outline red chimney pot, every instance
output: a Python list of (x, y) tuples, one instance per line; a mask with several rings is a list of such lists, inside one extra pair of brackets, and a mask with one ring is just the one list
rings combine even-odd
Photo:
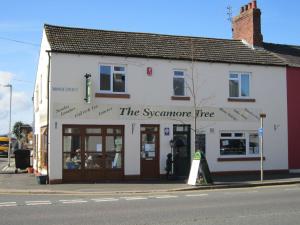
[(257, 8), (257, 1), (255, 0), (252, 1), (253, 8)]

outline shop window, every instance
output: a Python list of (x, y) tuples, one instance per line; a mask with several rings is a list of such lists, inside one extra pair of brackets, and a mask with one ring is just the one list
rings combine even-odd
[(85, 168), (90, 169), (95, 169), (104, 168), (103, 161), (103, 153), (102, 140), (102, 136), (85, 136)]
[(92, 169), (90, 170), (109, 169), (122, 169), (123, 147), (123, 129), (116, 126), (97, 126), (92, 127), (84, 126), (79, 126), (77, 127), (72, 127), (64, 128), (63, 139), (63, 161), (64, 169), (67, 170)]
[(232, 98), (249, 98), (250, 96), (250, 73), (231, 73), (229, 76), (229, 97)]
[(258, 134), (254, 132), (221, 132), (220, 135), (220, 155), (223, 156), (235, 156), (245, 155), (243, 156), (259, 154), (259, 143)]
[(259, 137), (257, 133), (253, 133), (249, 134), (249, 154), (259, 154)]
[(125, 67), (123, 66), (115, 66), (105, 65), (101, 65), (100, 68), (100, 91), (102, 92), (115, 93), (125, 93), (126, 89), (126, 76)]
[(173, 95), (176, 96), (185, 96), (185, 80), (184, 71), (175, 70), (174, 72), (173, 70)]
[(81, 169), (81, 157), (80, 140), (80, 136), (74, 136), (76, 135), (72, 136), (64, 136), (63, 139), (63, 144), (64, 164), (64, 169), (72, 170), (77, 169)]

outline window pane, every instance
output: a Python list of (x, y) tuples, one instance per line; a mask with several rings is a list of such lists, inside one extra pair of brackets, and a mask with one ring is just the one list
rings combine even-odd
[(85, 151), (88, 152), (102, 152), (102, 136), (86, 136), (85, 139)]
[(258, 134), (250, 134), (249, 137), (249, 154), (259, 154), (259, 138)]
[(72, 153), (64, 153), (64, 157), (63, 159), (64, 165), (64, 169), (72, 170), (81, 169), (81, 158), (79, 153), (79, 155), (75, 155)]
[(232, 97), (239, 97), (239, 84), (238, 80), (229, 80), (229, 96)]
[(178, 78), (174, 77), (173, 79), (173, 83), (174, 95), (177, 96), (183, 96), (185, 95), (184, 90), (184, 78)]
[(113, 78), (113, 91), (116, 92), (125, 92), (125, 74), (114, 73)]
[(241, 77), (241, 96), (247, 97), (248, 95), (249, 97), (249, 75), (247, 74), (242, 74)]
[(237, 137), (243, 137), (245, 135), (242, 133), (234, 133), (234, 136)]
[(177, 76), (184, 76), (184, 72), (182, 71), (174, 71), (174, 75)]
[(86, 153), (85, 164), (85, 168), (90, 169), (102, 169), (106, 166), (104, 166), (104, 161), (102, 153), (88, 153), (87, 155)]
[(106, 136), (106, 152), (113, 151), (115, 151), (114, 138), (114, 136)]
[(100, 69), (100, 90), (108, 90), (112, 89), (109, 87), (111, 86), (110, 81), (111, 71), (111, 67), (109, 66), (101, 66)]
[(113, 128), (107, 128), (107, 134), (113, 134), (114, 132)]
[(244, 139), (221, 139), (220, 142), (220, 155), (246, 155), (246, 140)]
[(71, 152), (75, 153), (78, 148), (80, 151), (80, 136), (64, 136), (63, 139), (63, 152)]
[(230, 79), (238, 79), (238, 74), (230, 74)]
[(118, 153), (108, 153), (106, 157), (106, 168), (109, 169), (118, 169), (122, 167), (122, 154), (117, 152)]
[(124, 72), (125, 71), (125, 67), (119, 66), (115, 66), (114, 69), (114, 71), (120, 71)]
[(79, 134), (80, 133), (80, 129), (78, 128), (65, 128), (64, 131), (64, 133), (71, 134)]
[(231, 137), (231, 133), (221, 133), (221, 137)]
[(110, 152), (115, 151), (120, 152), (122, 149), (122, 136), (106, 136), (106, 152)]
[(120, 128), (116, 128), (114, 129), (116, 134), (121, 134), (121, 129)]
[(87, 128), (86, 131), (87, 134), (101, 134), (101, 128)]

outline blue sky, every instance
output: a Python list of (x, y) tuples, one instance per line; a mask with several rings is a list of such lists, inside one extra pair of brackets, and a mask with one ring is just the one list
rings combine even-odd
[[(20, 120), (27, 123), (31, 123), (33, 117), (31, 101), (38, 60), (40, 42), (44, 23), (66, 26), (81, 27), (112, 30), (144, 32), (223, 38), (231, 39), (231, 27), (226, 13), (228, 4), (232, 7), (233, 16), (238, 14), (241, 6), (246, 4), (251, 0), (150, 0), (33, 0), (12, 0), (6, 1), (2, 0), (1, 4), (0, 25), (0, 85), (9, 83), (13, 84), (13, 112), (12, 117), (13, 123)], [(299, 27), (300, 15), (299, 11), (300, 5), (300, 0), (257, 0), (258, 6), (262, 12), (262, 31), (265, 42), (300, 45), (300, 31)], [(8, 132), (8, 109), (9, 89), (0, 86), (0, 134)], [(24, 42), (29, 44), (18, 43), (12, 40)]]

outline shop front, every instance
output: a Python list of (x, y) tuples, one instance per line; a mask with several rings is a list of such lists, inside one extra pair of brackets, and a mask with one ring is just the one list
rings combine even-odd
[(90, 182), (110, 179), (111, 180), (122, 179), (124, 176), (124, 126), (119, 126), (115, 125), (109, 126), (79, 125), (63, 125), (63, 181), (66, 182), (86, 181)]

